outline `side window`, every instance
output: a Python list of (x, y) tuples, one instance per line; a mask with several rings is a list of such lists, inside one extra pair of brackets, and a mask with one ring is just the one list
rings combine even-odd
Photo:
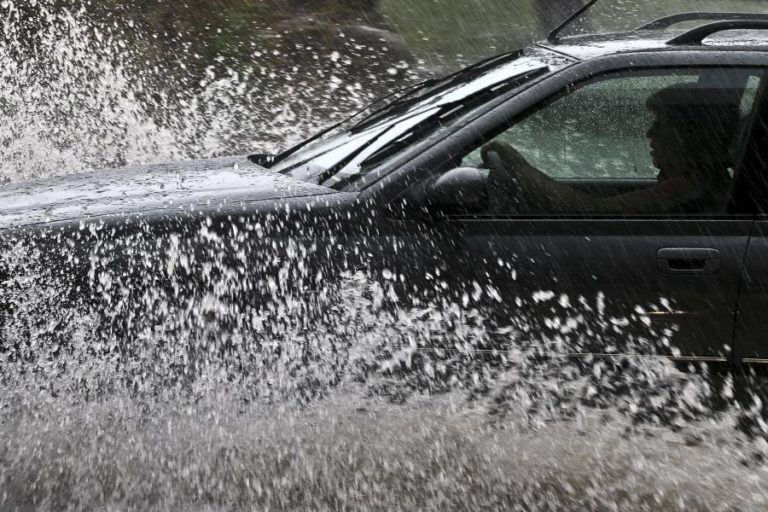
[(762, 75), (758, 69), (690, 68), (682, 70), (660, 70), (614, 74), (572, 87), (560, 96), (499, 131), (484, 144), (465, 154), (461, 165), (487, 168), (491, 211), (496, 213), (579, 214), (706, 214), (726, 212), (734, 173), (738, 167)]

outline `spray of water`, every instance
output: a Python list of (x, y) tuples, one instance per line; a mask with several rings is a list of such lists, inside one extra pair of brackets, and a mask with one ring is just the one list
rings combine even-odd
[[(54, 0), (17, 1), (5, 0), (0, 7), (4, 20), (1, 28), (0, 77), (4, 85), (0, 95), (0, 108), (5, 120), (0, 136), (4, 151), (0, 180), (11, 181), (75, 172), (88, 169), (258, 151), (267, 152), (293, 142), (322, 125), (361, 107), (396, 82), (406, 86), (411, 75), (393, 76), (383, 69), (360, 71), (360, 61), (370, 49), (350, 35), (339, 33), (341, 49), (330, 51), (316, 45), (283, 43), (279, 37), (252, 51), (246, 64), (220, 56), (201, 68), (198, 55), (182, 42), (175, 42), (173, 59), (146, 50), (156, 45), (157, 34), (140, 32), (132, 20), (114, 15), (109, 23), (98, 23), (89, 18), (88, 3), (68, 2), (69, 9)], [(407, 71), (408, 64), (398, 55), (394, 65)]]
[[(179, 236), (116, 238), (96, 227), (83, 229), (72, 239), (95, 247), (86, 266), (97, 301), (64, 300), (77, 285), (33, 241), (21, 240), (3, 256), (13, 278), (4, 283), (3, 299), (10, 314), (3, 328), (2, 390), (4, 465), (1, 473), (7, 507), (80, 508), (91, 506), (164, 509), (247, 505), (293, 509), (390, 508), (400, 503), (423, 508), (483, 506), (537, 510), (622, 509), (712, 510), (763, 504), (764, 466), (759, 461), (763, 447), (735, 433), (733, 411), (713, 408), (713, 389), (702, 375), (683, 374), (664, 361), (629, 358), (572, 360), (561, 355), (581, 351), (595, 338), (624, 337), (625, 346), (648, 345), (646, 338), (626, 339), (632, 323), (644, 323), (642, 314), (620, 319), (599, 313), (604, 297), (596, 297), (597, 316), (588, 317), (579, 301), (542, 321), (529, 318), (525, 311), (545, 293), (510, 310), (507, 326), (492, 329), (473, 302), (444, 300), (405, 308), (389, 286), (363, 273), (343, 273), (322, 283), (321, 292), (308, 299), (294, 284), (312, 247), (289, 241), (276, 259), (273, 247), (261, 247), (259, 272), (243, 277), (253, 263), (228, 259), (225, 244), (204, 222), (191, 236), (198, 251), (190, 251)], [(111, 253), (132, 259), (133, 276), (112, 267)], [(264, 286), (266, 302), (249, 303), (244, 295)], [(690, 472), (691, 463), (713, 469), (704, 474)], [(50, 234), (57, 244), (69, 245), (67, 236)], [(275, 281), (258, 282), (259, 275), (279, 276)]]
[[(2, 351), (0, 369), (0, 508), (7, 510), (163, 510), (174, 509), (229, 510), (234, 507), (289, 510), (496, 509), (525, 510), (744, 510), (768, 507), (768, 475), (761, 459), (767, 452), (762, 436), (747, 438), (733, 427), (741, 417), (761, 431), (761, 403), (746, 411), (730, 403), (733, 382), (699, 373), (682, 373), (662, 358), (568, 358), (597, 344), (648, 351), (670, 333), (654, 333), (641, 309), (619, 319), (605, 313), (606, 296), (569, 298), (546, 292), (516, 300), (502, 326), (489, 320), (476, 292), (409, 303), (386, 278), (341, 268), (316, 274), (308, 265), (318, 248), (300, 236), (273, 241), (281, 223), (241, 218), (222, 228), (190, 213), (177, 233), (159, 232), (140, 222), (120, 235), (94, 221), (69, 232), (51, 230), (38, 237), (4, 237), (0, 266), (6, 273), (0, 289)], [(125, 43), (123, 27), (92, 23), (83, 9), (62, 10), (45, 0), (18, 5), (6, 0), (0, 72), (3, 76), (3, 179), (13, 181), (119, 164), (215, 155), (297, 137), (320, 122), (314, 112), (341, 114), (368, 98), (344, 70), (344, 56), (328, 55), (324, 81), (308, 81), (300, 69), (269, 96), (263, 92), (277, 82), (256, 64), (244, 70), (207, 69), (194, 83), (174, 69), (178, 87), (162, 87), (167, 68), (137, 70), (134, 50)], [(530, 317), (529, 307), (546, 300), (558, 304), (546, 318)], [(332, 91), (341, 88), (352, 94), (350, 103), (338, 105)], [(36, 13), (31, 26), (23, 14)]]

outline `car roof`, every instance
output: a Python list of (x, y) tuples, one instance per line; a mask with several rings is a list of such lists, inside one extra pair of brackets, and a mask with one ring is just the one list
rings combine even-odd
[(719, 49), (735, 50), (746, 45), (753, 47), (757, 46), (763, 49), (768, 48), (768, 33), (763, 32), (757, 36), (755, 31), (734, 31), (722, 32), (707, 38), (708, 43), (693, 46), (687, 45), (668, 44), (675, 38), (687, 33), (687, 30), (665, 30), (661, 31), (643, 30), (638, 30), (634, 32), (602, 34), (594, 34), (564, 37), (555, 42), (547, 41), (538, 42), (537, 46), (580, 60), (587, 60), (607, 55), (644, 51), (681, 51)]

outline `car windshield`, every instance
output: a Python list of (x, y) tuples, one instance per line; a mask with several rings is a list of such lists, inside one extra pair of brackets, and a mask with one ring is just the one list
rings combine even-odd
[(493, 96), (516, 87), (566, 61), (543, 51), (535, 51), (500, 56), (440, 80), (434, 81), (401, 97), (350, 127), (340, 129), (295, 151), (288, 150), (288, 157), (279, 157), (272, 170), (290, 175), (294, 178), (340, 189), (363, 176), (364, 165), (373, 157), (380, 155), (397, 142), (400, 148), (404, 141), (424, 137), (477, 106), (478, 100), (487, 101), (487, 96)]

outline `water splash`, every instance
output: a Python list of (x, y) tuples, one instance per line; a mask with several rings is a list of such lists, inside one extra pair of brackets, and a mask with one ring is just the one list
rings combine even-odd
[[(562, 355), (582, 351), (599, 336), (601, 343), (612, 335), (647, 352), (652, 330), (633, 339), (631, 323), (645, 324), (641, 315), (620, 319), (586, 315), (581, 301), (557, 299), (564, 309), (541, 320), (527, 314), (533, 303), (558, 296), (541, 292), (511, 308), (506, 326), (494, 327), (485, 320), (483, 309), (471, 300), (442, 298), (407, 308), (388, 282), (362, 272), (339, 272), (337, 279), (320, 281), (303, 267), (312, 248), (289, 240), (276, 252), (271, 244), (262, 245), (261, 258), (236, 260), (229, 245), (203, 222), (190, 240), (200, 249), (192, 251), (178, 235), (118, 237), (94, 224), (68, 236), (86, 246), (96, 241), (90, 260), (54, 264), (44, 246), (22, 238), (4, 253), (2, 265), (11, 277), (3, 282), (4, 321), (0, 392), (3, 507), (79, 509), (92, 506), (126, 509), (225, 508), (233, 506), (279, 507), (285, 509), (378, 508), (379, 504), (407, 503), (427, 509), (480, 506), (534, 510), (599, 510), (603, 509), (722, 510), (765, 506), (765, 442), (740, 435), (734, 425), (741, 411), (732, 405), (716, 406), (722, 391), (713, 389), (705, 374), (683, 374), (665, 360), (627, 357), (571, 359)], [(96, 301), (80, 300), (72, 269), (85, 264)], [(130, 274), (113, 265), (115, 253), (132, 261)], [(51, 232), (47, 243), (70, 246), (67, 236)], [(262, 303), (244, 299), (261, 287), (266, 294)]]
[[(442, 296), (407, 307), (387, 279), (365, 272), (310, 273), (307, 263), (317, 247), (290, 238), (276, 245), (266, 242), (269, 231), (281, 225), (233, 221), (225, 237), (201, 217), (183, 235), (154, 232), (144, 223), (123, 239), (97, 223), (85, 223), (73, 233), (50, 231), (35, 241), (23, 236), (2, 240), (0, 303), (3, 312), (0, 375), (0, 504), (3, 509), (230, 509), (235, 506), (286, 509), (341, 509), (706, 510), (760, 509), (766, 507), (765, 441), (742, 435), (733, 427), (744, 418), (763, 431), (762, 404), (742, 409), (731, 400), (733, 383), (726, 379), (716, 388), (706, 373), (682, 373), (664, 359), (562, 357), (597, 343), (650, 350), (664, 335), (645, 328), (643, 313), (617, 318), (604, 317), (604, 298), (563, 298), (550, 291), (522, 298), (510, 309), (504, 326), (493, 325), (471, 293)], [(244, 70), (209, 69), (190, 86), (190, 76), (161, 67), (137, 70), (134, 52), (119, 30), (93, 23), (82, 8), (63, 12), (44, 0), (22, 5), (35, 14), (33, 27), (23, 22), (20, 5), (6, 0), (5, 46), (0, 51), (3, 113), (4, 180), (22, 180), (94, 167), (203, 156), (274, 144), (321, 123), (315, 113), (339, 115), (367, 97), (362, 92), (340, 107), (328, 90), (360, 91), (353, 80), (343, 77), (344, 58), (328, 58), (326, 81), (309, 81), (300, 69), (269, 98), (262, 92), (276, 83), (257, 64)], [(543, 319), (528, 314), (533, 304), (556, 299), (562, 307)], [(164, 88), (163, 75), (182, 77)], [(51, 254), (50, 245), (69, 249)]]
[(765, 468), (743, 466), (730, 447), (704, 451), (664, 437), (664, 431), (657, 431), (657, 439), (628, 439), (617, 426), (586, 418), (580, 425), (552, 425), (531, 433), (489, 428), (482, 413), (464, 408), (457, 399), (431, 400), (398, 407), (342, 394), (299, 413), (265, 407), (252, 408), (226, 402), (205, 402), (185, 411), (117, 397), (105, 402), (58, 409), (54, 401), (51, 409), (7, 424), (0, 430), (6, 470), (0, 474), (5, 492), (4, 509), (67, 509), (98, 508), (128, 510), (226, 510), (236, 507), (273, 508), (283, 510), (378, 510), (405, 507), (426, 510), (483, 508), (545, 511), (568, 510), (720, 510), (759, 509), (765, 507)]
[[(86, 8), (87, 2), (71, 2), (71, 9), (63, 8), (55, 0), (5, 1), (0, 6), (4, 20), (0, 33), (0, 78), (4, 85), (0, 95), (0, 110), (5, 120), (0, 136), (4, 151), (0, 180), (6, 182), (75, 172), (88, 169), (261, 151), (268, 152), (300, 139), (318, 127), (361, 107), (395, 84), (405, 85), (416, 75), (402, 74), (396, 78), (381, 70), (361, 71), (357, 61), (367, 49), (347, 35), (339, 51), (326, 51), (323, 47), (272, 42), (273, 48), (254, 50), (248, 63), (236, 62), (222, 54), (205, 67), (191, 64), (200, 58), (187, 44), (176, 43), (173, 59), (145, 50), (156, 45), (157, 34), (142, 32), (132, 20), (114, 14), (110, 23), (94, 21)], [(401, 59), (395, 64), (407, 71), (408, 64)]]

